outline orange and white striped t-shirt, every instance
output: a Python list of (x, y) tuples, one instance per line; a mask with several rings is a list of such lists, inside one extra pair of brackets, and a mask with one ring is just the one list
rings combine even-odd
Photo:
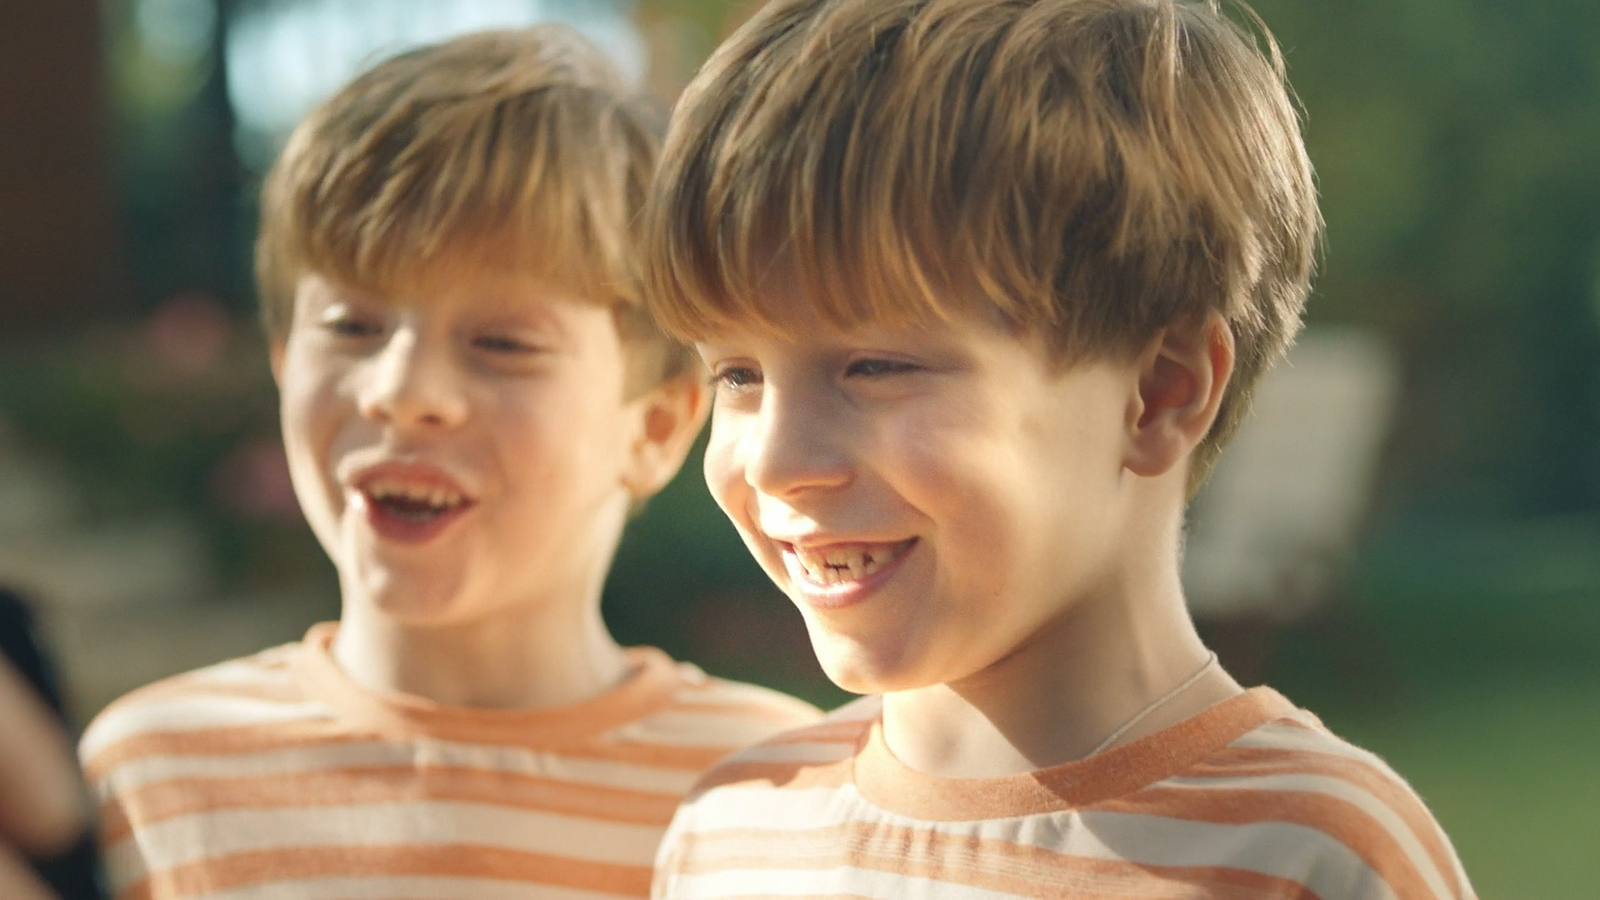
[(1281, 898), (1347, 900), (1470, 898), (1474, 894), (1451, 845), (1414, 791), (1380, 759), (1335, 737), (1314, 718), (1268, 688), (1255, 688), (1161, 732), (1076, 762), (1009, 778), (948, 780), (921, 774), (898, 761), (884, 745), (876, 700), (857, 701), (817, 724), (767, 741), (716, 766), (681, 809), (661, 847), (654, 892), (657, 898), (882, 897), (997, 898)]
[(701, 773), (735, 749), (819, 717), (816, 709), (764, 688), (716, 680), (649, 647), (629, 650), (636, 672), (625, 684), (594, 700), (559, 710), (511, 711), (446, 707), (416, 698), (375, 696), (349, 681), (328, 652), (336, 625), (314, 626), (305, 640), (159, 682), (113, 703), (87, 729), (79, 751), (101, 810), (102, 840), (113, 889), (120, 898), (483, 898), (530, 897), (593, 900), (647, 895), (655, 849), (676, 805)]

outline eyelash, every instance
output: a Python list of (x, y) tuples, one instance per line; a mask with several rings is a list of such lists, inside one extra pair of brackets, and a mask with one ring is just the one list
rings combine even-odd
[[(735, 391), (755, 386), (761, 382), (760, 373), (751, 368), (740, 366), (731, 366), (714, 371), (709, 381), (712, 387), (731, 391)], [(740, 375), (746, 375), (751, 378), (748, 382), (741, 384), (735, 383), (734, 378)]]
[(481, 349), (497, 353), (530, 354), (539, 352), (542, 348), (528, 344), (513, 338), (497, 336), (486, 336), (473, 339), (473, 345)]
[[(870, 378), (911, 373), (922, 368), (915, 364), (896, 360), (870, 358), (854, 361), (846, 367), (845, 375)], [(710, 378), (711, 387), (735, 391), (757, 386), (762, 382), (760, 373), (755, 369), (744, 366), (730, 366), (715, 371)], [(737, 380), (742, 377), (749, 379), (740, 384)]]
[[(345, 317), (331, 320), (323, 323), (323, 327), (335, 336), (343, 339), (354, 340), (375, 337), (383, 331), (383, 325), (355, 317)], [(472, 339), (471, 343), (476, 348), (494, 353), (523, 354), (539, 353), (543, 349), (509, 337), (495, 336), (482, 336)]]
[(366, 320), (354, 317), (343, 317), (323, 322), (323, 327), (334, 335), (341, 338), (352, 339), (371, 337), (382, 331), (382, 326)]
[(918, 370), (920, 367), (914, 364), (897, 360), (877, 358), (868, 358), (855, 361), (847, 367), (846, 374), (867, 377), (874, 377), (888, 375), (904, 374)]

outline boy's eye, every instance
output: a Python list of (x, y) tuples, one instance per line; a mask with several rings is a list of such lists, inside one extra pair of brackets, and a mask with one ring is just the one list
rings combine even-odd
[(472, 344), (476, 348), (496, 353), (515, 354), (531, 354), (539, 352), (541, 348), (525, 341), (513, 337), (501, 335), (483, 335), (473, 339)]
[(383, 328), (382, 323), (375, 320), (352, 316), (340, 316), (325, 320), (322, 324), (325, 329), (339, 337), (356, 339), (376, 336), (382, 332)]
[(846, 376), (855, 376), (870, 377), (908, 373), (918, 370), (920, 367), (912, 363), (897, 360), (874, 358), (855, 360), (846, 369)]
[(761, 383), (761, 376), (759, 371), (753, 368), (741, 366), (728, 366), (717, 369), (713, 374), (712, 381), (714, 386), (732, 391), (738, 391), (757, 386)]

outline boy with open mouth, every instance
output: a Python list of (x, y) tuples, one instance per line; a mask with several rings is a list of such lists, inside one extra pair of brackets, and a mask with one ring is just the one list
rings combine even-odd
[(715, 401), (705, 472), (710, 489), (766, 572), (799, 606), (823, 669), (844, 689), (875, 696), (719, 764), (679, 811), (657, 866), (659, 898), (799, 896), (1461, 898), (1473, 893), (1450, 844), (1420, 800), (1381, 760), (1342, 741), (1271, 688), (1241, 688), (1200, 641), (1185, 608), (1178, 570), (1184, 509), (1248, 407), (1253, 386), (1299, 330), (1320, 226), (1312, 175), (1275, 45), (1257, 22), (1242, 28), (1212, 4), (1177, 0), (772, 0), (721, 47), (689, 87), (675, 114), (647, 216), (649, 302), (669, 331), (694, 342), (714, 377)]
[(294, 489), (311, 526), (339, 571), (342, 619), (313, 627), (302, 642), (166, 680), (114, 703), (89, 727), (80, 749), (101, 805), (108, 869), (120, 897), (627, 897), (647, 894), (653, 853), (674, 807), (699, 773), (730, 750), (817, 716), (809, 706), (763, 689), (718, 681), (651, 648), (620, 648), (599, 617), (601, 588), (628, 515), (675, 474), (705, 416), (705, 386), (686, 348), (659, 333), (640, 306), (634, 224), (658, 150), (657, 125), (603, 56), (566, 27), (477, 34), (408, 52), (371, 68), (311, 114), (292, 137), (265, 183), (257, 270)]

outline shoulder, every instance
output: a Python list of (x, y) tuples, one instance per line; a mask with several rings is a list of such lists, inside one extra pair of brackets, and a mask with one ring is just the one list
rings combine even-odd
[(704, 774), (679, 808), (661, 844), (657, 860), (658, 885), (667, 886), (682, 873), (686, 860), (700, 836), (719, 831), (787, 827), (804, 829), (832, 820), (829, 801), (852, 780), (851, 764), (866, 734), (879, 716), (881, 707), (878, 697), (864, 697), (804, 726), (783, 731), (724, 759)]
[(287, 644), (164, 679), (138, 689), (111, 703), (91, 720), (79, 744), (79, 756), (92, 782), (127, 757), (184, 746), (190, 738), (216, 729), (253, 725), (302, 717), (306, 712), (305, 698), (294, 679), (290, 664), (298, 644)]
[(689, 663), (673, 663), (676, 678), (665, 701), (623, 727), (617, 734), (630, 740), (687, 751), (694, 749), (693, 759), (685, 760), (700, 772), (721, 757), (788, 729), (816, 721), (822, 714), (815, 707), (791, 696), (761, 686), (711, 677)]
[(1453, 846), (1421, 798), (1403, 778), (1381, 758), (1338, 737), (1309, 712), (1297, 709), (1275, 716), (1247, 732), (1198, 765), (1184, 780), (1214, 793), (1235, 815), (1257, 827), (1279, 858), (1299, 857), (1320, 884), (1356, 895), (1382, 884), (1400, 898), (1466, 898), (1474, 895)]
[(673, 697), (673, 708), (682, 711), (693, 711), (749, 723), (761, 733), (746, 743), (766, 738), (777, 732), (810, 724), (822, 718), (823, 713), (811, 704), (790, 695), (762, 686), (708, 676), (692, 664), (678, 663), (682, 682)]
[(863, 697), (801, 726), (784, 730), (729, 756), (703, 775), (688, 799), (691, 804), (712, 791), (735, 787), (797, 787), (833, 784), (848, 776), (841, 767), (854, 758), (864, 736), (880, 715), (881, 703), (878, 697)]

